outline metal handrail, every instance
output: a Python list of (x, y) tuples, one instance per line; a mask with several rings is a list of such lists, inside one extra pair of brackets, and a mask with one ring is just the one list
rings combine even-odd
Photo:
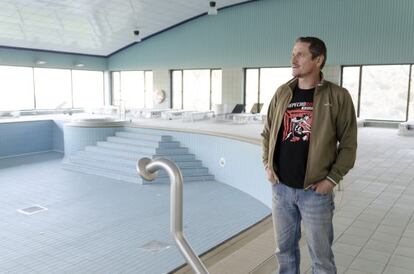
[(146, 158), (141, 158), (137, 163), (136, 168), (141, 177), (149, 181), (154, 180), (157, 176), (156, 171), (163, 168), (169, 176), (171, 182), (170, 203), (170, 231), (180, 251), (188, 263), (197, 274), (207, 274), (209, 273), (204, 265), (186, 240), (183, 233), (183, 178), (181, 172), (175, 163), (165, 158), (160, 158), (153, 160)]

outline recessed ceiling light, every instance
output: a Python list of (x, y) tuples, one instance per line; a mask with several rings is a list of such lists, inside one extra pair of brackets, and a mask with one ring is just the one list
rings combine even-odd
[(47, 62), (43, 60), (38, 60), (34, 63), (36, 63), (36, 65), (42, 65), (47, 64)]
[(217, 10), (216, 1), (210, 1), (209, 4), (208, 15), (217, 15)]
[(138, 28), (134, 29), (133, 32), (134, 38), (136, 42), (140, 42), (141, 41), (141, 37), (140, 32), (138, 29)]

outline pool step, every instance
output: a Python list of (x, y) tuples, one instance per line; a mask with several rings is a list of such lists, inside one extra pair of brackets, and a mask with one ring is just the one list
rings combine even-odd
[[(149, 181), (142, 179), (139, 175), (135, 175), (127, 173), (121, 171), (104, 169), (88, 164), (82, 164), (70, 162), (64, 162), (64, 168), (67, 170), (89, 174), (101, 176), (121, 181), (142, 184), (167, 183), (171, 182), (168, 176), (158, 176), (154, 181)], [(213, 181), (215, 176), (211, 175), (183, 175), (184, 183), (198, 181)]]
[[(109, 154), (102, 153), (92, 152), (86, 151), (81, 151), (70, 157), (74, 158), (78, 158), (87, 159), (91, 161), (100, 161), (110, 163), (116, 163), (127, 166), (131, 166), (135, 167), (137, 160), (143, 157), (150, 157), (150, 155), (134, 155), (134, 157), (121, 157), (112, 155), (110, 150)], [(192, 167), (201, 167), (202, 165), (201, 160), (194, 160), (195, 156), (191, 155), (192, 156), (190, 160), (182, 160), (178, 159), (173, 161), (181, 168)]]
[(159, 154), (151, 155), (147, 153), (139, 153), (135, 152), (121, 151), (114, 149), (95, 146), (85, 146), (85, 151), (108, 155), (112, 157), (113, 156), (125, 158), (132, 158), (137, 160), (143, 157), (153, 158), (162, 157), (169, 159), (173, 161), (188, 161), (195, 160), (195, 156), (194, 154), (190, 154), (168, 155), (161, 155)]
[(164, 148), (176, 148), (180, 146), (180, 142), (168, 141), (158, 141), (139, 139), (130, 138), (126, 137), (111, 136), (107, 138), (108, 142), (121, 144), (138, 145), (144, 145), (148, 147), (159, 148), (157, 147)]
[[(188, 153), (188, 148), (182, 147), (179, 142), (173, 141), (171, 136), (162, 134), (150, 133), (141, 129), (136, 129), (128, 128), (123, 131), (116, 132), (114, 136), (107, 137), (107, 141), (100, 141), (94, 146), (86, 146), (84, 150), (75, 153), (63, 161), (63, 169), (111, 178), (117, 180), (141, 184), (146, 184), (151, 182), (141, 179), (136, 170), (136, 160), (146, 157), (153, 159), (162, 157), (174, 161), (180, 169), (183, 176), (184, 182), (201, 181), (209, 181), (214, 180), (214, 176), (209, 173), (207, 168), (202, 166), (202, 162), (196, 159), (194, 154)], [(169, 179), (166, 171), (160, 170), (157, 175), (157, 178), (150, 183), (169, 183)]]
[[(98, 160), (87, 157), (84, 157), (79, 155), (75, 155), (71, 157), (71, 161), (78, 164), (83, 165), (87, 165), (108, 170), (112, 170), (124, 172), (126, 174), (133, 176), (137, 174), (136, 166), (136, 162), (129, 163), (121, 162), (115, 164), (115, 162)], [(180, 167), (183, 177), (187, 175), (193, 176), (196, 175), (208, 175), (208, 169), (204, 167), (185, 167), (181, 168)], [(158, 173), (158, 177), (165, 177), (168, 175), (162, 170)]]
[(169, 135), (150, 133), (140, 130), (136, 130), (128, 128), (127, 128), (123, 131), (117, 132), (116, 131), (115, 136), (141, 140), (158, 141), (172, 141), (172, 136)]
[(169, 148), (151, 147), (146, 145), (139, 145), (139, 143), (133, 144), (128, 144), (116, 143), (109, 141), (98, 141), (97, 144), (98, 147), (110, 148), (119, 150), (135, 152), (143, 153), (156, 154), (162, 154), (166, 155), (175, 154), (184, 154), (188, 153), (188, 149), (187, 148), (177, 147), (173, 148)]

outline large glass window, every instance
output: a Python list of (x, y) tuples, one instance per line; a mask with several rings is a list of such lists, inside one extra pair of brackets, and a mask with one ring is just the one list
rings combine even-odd
[(388, 65), (384, 66), (362, 66), (361, 93), (360, 117), (370, 119), (406, 121), (406, 116), (408, 91), (409, 65)]
[(173, 97), (172, 95), (173, 100), (172, 107), (174, 109), (182, 109), (182, 86), (183, 88), (182, 81), (182, 76), (183, 72), (181, 70), (177, 70), (172, 72), (172, 89)]
[(346, 66), (348, 67), (343, 67), (342, 76), (342, 86), (348, 90), (352, 98), (354, 105), (356, 111), (358, 107), (358, 97), (359, 90), (360, 66)]
[(121, 101), (121, 87), (120, 72), (112, 72), (112, 105), (119, 106)]
[(121, 103), (127, 108), (144, 108), (145, 104), (145, 93), (144, 95), (145, 90), (144, 73), (143, 71), (121, 71)]
[(200, 69), (202, 70), (176, 70), (172, 72), (173, 82), (173, 108), (178, 109), (201, 111), (209, 110), (212, 108), (212, 104), (220, 104), (222, 95), (222, 74), (221, 70)]
[(144, 75), (145, 77), (145, 107), (148, 108), (153, 108), (153, 72), (151, 71), (145, 71)]
[(49, 109), (72, 108), (71, 70), (60, 69), (34, 68), (34, 79), (35, 87), (36, 105), (36, 109)]
[(122, 105), (128, 108), (153, 108), (153, 98), (152, 94), (153, 86), (153, 73), (150, 71), (123, 71), (119, 72), (112, 72), (112, 105)]
[(262, 108), (261, 113), (266, 113), (271, 100), (278, 87), (288, 81), (292, 78), (291, 74), (291, 70), (290, 66), (285, 68), (266, 68), (246, 69), (245, 101), (246, 105), (246, 112), (250, 112), (252, 108), (255, 103), (263, 104)]
[(23, 110), (34, 109), (34, 99), (33, 76), (33, 68), (25, 67), (0, 66), (0, 111), (9, 110)]
[(103, 72), (99, 71), (73, 70), (72, 71), (73, 99), (73, 105), (75, 108), (86, 107), (99, 107), (104, 105), (104, 101)]
[(287, 82), (292, 78), (291, 70), (290, 66), (286, 68), (264, 68), (260, 69), (260, 95), (259, 102), (263, 104), (263, 111), (260, 113), (266, 113), (271, 100), (276, 91), (278, 87)]
[(212, 106), (216, 104), (222, 104), (222, 70), (212, 70), (211, 73), (211, 102)]
[(246, 86), (245, 91), (245, 100), (246, 110), (249, 112), (254, 104), (259, 102), (259, 69), (246, 69), (246, 75), (245, 73), (246, 81), (245, 79)]
[(22, 110), (45, 109), (53, 109), (89, 107), (95, 107), (104, 105), (104, 94), (103, 71), (97, 71), (41, 68), (8, 66), (0, 66), (0, 110)]
[(188, 110), (204, 111), (210, 108), (210, 70), (184, 70), (183, 75), (183, 109)]

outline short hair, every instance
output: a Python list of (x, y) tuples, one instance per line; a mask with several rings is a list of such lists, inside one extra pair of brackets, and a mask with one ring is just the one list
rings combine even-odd
[(324, 59), (321, 65), (321, 70), (324, 66), (327, 58), (327, 51), (325, 43), (320, 39), (316, 37), (298, 37), (295, 42), (309, 43), (309, 49), (312, 55), (312, 59), (322, 55), (324, 56)]

